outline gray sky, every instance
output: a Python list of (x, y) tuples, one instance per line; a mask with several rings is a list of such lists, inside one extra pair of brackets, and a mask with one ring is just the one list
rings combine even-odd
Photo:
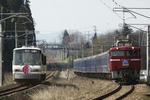
[[(90, 30), (91, 34), (93, 33), (93, 26), (96, 25), (98, 33), (102, 33), (113, 30), (113, 29), (117, 29), (119, 28), (118, 24), (123, 22), (122, 21), (116, 14), (112, 12), (112, 8), (115, 7), (119, 7), (113, 2), (112, 1), (114, 0), (30, 0), (32, 15), (36, 24), (36, 28), (35, 26), (36, 31), (40, 31), (40, 34), (37, 34), (37, 39), (45, 39), (49, 42), (59, 41), (58, 40), (58, 35), (65, 29), (74, 30), (78, 30), (85, 33)], [(117, 3), (123, 6), (128, 7), (149, 7), (150, 9), (150, 0), (115, 0)], [(129, 17), (134, 17), (129, 14), (126, 14), (126, 18), (130, 18), (125, 21), (128, 23), (150, 23), (150, 19), (143, 18), (139, 16), (138, 15), (136, 19)], [(150, 10), (133, 10), (144, 14), (150, 16)], [(122, 17), (122, 13), (117, 13), (118, 15)]]

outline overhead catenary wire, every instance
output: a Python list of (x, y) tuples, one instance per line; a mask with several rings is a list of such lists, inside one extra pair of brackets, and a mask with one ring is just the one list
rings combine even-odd
[[(145, 10), (149, 9), (150, 9), (150, 8), (127, 8), (123, 6), (122, 6), (119, 4), (114, 0), (111, 0), (118, 6), (121, 8), (117, 8), (114, 9), (118, 9), (122, 8), (120, 9), (122, 9), (124, 10), (122, 11), (127, 10), (127, 12), (128, 12), (136, 18), (135, 14), (136, 14), (143, 17), (150, 19), (150, 17), (139, 13), (132, 10), (128, 10), (131, 9), (147, 9)], [(133, 15), (133, 13), (134, 13), (134, 14)]]
[(111, 11), (119, 18), (122, 20), (124, 19), (120, 16), (120, 15), (113, 11), (111, 7), (106, 4), (103, 0), (98, 0)]
[[(130, 13), (133, 17), (130, 17), (126, 18), (127, 19), (132, 18), (136, 18), (136, 15), (133, 13), (127, 8), (119, 4), (114, 0), (112, 0), (113, 3), (123, 9), (122, 13), (123, 11), (123, 21), (125, 24), (125, 18), (124, 12), (126, 12)], [(115, 9), (117, 8), (113, 8), (114, 13), (115, 11)]]

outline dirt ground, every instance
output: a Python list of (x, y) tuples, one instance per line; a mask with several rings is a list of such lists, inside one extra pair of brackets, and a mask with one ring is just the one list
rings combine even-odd
[(117, 87), (117, 84), (116, 84), (111, 81), (107, 80), (93, 79), (91, 77), (91, 79), (84, 77), (79, 77), (74, 74), (73, 71), (70, 71), (69, 78), (67, 78), (67, 71), (62, 71), (56, 79), (52, 81), (50, 81), (52, 85), (48, 87), (47, 88), (42, 90), (38, 90), (30, 96), (32, 99), (33, 100), (89, 100), (94, 99), (94, 98), (99, 96), (107, 92), (108, 91)]
[[(70, 71), (69, 72), (69, 78), (67, 78), (68, 74), (66, 73), (69, 71), (61, 71), (58, 77), (54, 80), (50, 81), (53, 85), (50, 86), (45, 89), (39, 90), (35, 90), (37, 91), (31, 94), (30, 95), (31, 99), (34, 100), (91, 100), (99, 96), (104, 94), (113, 89), (117, 87), (117, 84), (112, 82), (113, 81), (108, 80), (104, 80), (91, 78), (81, 77), (75, 75), (72, 70)], [(147, 85), (143, 84), (139, 84), (135, 86), (135, 91), (127, 97), (123, 99), (125, 100), (150, 100), (149, 93), (150, 89)]]
[(136, 85), (135, 86), (135, 91), (127, 97), (123, 100), (150, 100), (150, 87), (145, 84), (138, 84)]
[[(40, 85), (40, 88), (37, 88), (28, 93), (29, 92), (22, 94), (24, 95), (20, 94), (19, 98), (22, 95), (23, 98), (27, 97), (27, 99), (25, 100), (91, 100), (108, 92), (109, 91), (110, 91), (117, 87), (117, 84), (113, 82), (110, 80), (105, 80), (93, 78), (80, 77), (75, 75), (72, 70), (68, 71), (64, 70), (66, 71), (61, 71), (58, 75), (58, 76)], [(123, 99), (125, 100), (150, 100), (150, 87), (145, 84), (139, 84), (135, 85), (135, 91), (127, 97)], [(10, 84), (12, 81), (11, 78), (6, 79), (8, 80), (7, 84)], [(22, 100), (21, 98), (17, 99), (15, 99), (19, 96), (17, 96), (13, 99), (11, 98), (10, 100)], [(8, 81), (10, 81), (11, 79), (11, 82)]]

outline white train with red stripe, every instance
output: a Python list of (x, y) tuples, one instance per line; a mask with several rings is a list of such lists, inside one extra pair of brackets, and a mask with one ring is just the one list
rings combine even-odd
[(45, 79), (46, 77), (46, 56), (44, 56), (44, 55), (40, 49), (41, 48), (33, 47), (23, 47), (19, 48), (15, 48), (13, 51), (13, 61), (12, 65), (13, 79), (14, 81), (27, 80), (36, 80), (40, 81)]

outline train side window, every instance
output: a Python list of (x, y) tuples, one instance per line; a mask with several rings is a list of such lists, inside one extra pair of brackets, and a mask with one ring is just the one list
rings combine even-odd
[(125, 56), (125, 52), (123, 51), (111, 51), (110, 54), (110, 56)]

